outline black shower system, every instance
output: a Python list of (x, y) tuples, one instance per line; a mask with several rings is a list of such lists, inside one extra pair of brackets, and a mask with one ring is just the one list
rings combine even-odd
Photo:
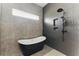
[[(62, 19), (62, 25), (63, 27), (61, 33), (62, 31), (62, 40), (64, 43), (64, 33), (68, 32), (63, 28), (65, 28), (66, 20), (64, 16), (64, 10), (61, 8), (60, 7), (57, 11), (58, 13), (63, 12), (63, 16), (59, 17)], [(58, 26), (57, 28), (55, 23), (57, 22), (55, 21), (59, 19), (57, 18), (56, 17), (53, 21), (53, 23), (54, 29), (53, 27), (54, 30), (58, 29)]]

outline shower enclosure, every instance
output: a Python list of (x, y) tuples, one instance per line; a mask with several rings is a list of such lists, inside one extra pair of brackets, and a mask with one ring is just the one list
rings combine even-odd
[(64, 41), (64, 36), (65, 32), (66, 32), (64, 28), (65, 28), (65, 21), (66, 21), (64, 17), (64, 10), (61, 8), (60, 8), (56, 10), (57, 15), (56, 16), (52, 16), (52, 15), (48, 17), (46, 16), (44, 19), (44, 34), (47, 38), (47, 43), (49, 46), (53, 46), (53, 48), (60, 50), (62, 50), (63, 47), (59, 49), (58, 48), (62, 46)]
[[(43, 35), (47, 37), (46, 45), (47, 43), (47, 45), (60, 51), (67, 55), (78, 55), (79, 57), (79, 10), (78, 12), (79, 8), (79, 4), (75, 3), (77, 4), (73, 3), (74, 4), (69, 3), (65, 4), (66, 3), (49, 3), (46, 7), (45, 6), (43, 10), (44, 12), (44, 26)], [(60, 8), (62, 8), (63, 9), (65, 13), (64, 12), (64, 17), (60, 17), (62, 18), (59, 17), (63, 14), (59, 12), (56, 11)], [(61, 19), (65, 19), (66, 21), (66, 22), (63, 20)], [(66, 23), (63, 23), (64, 22)]]

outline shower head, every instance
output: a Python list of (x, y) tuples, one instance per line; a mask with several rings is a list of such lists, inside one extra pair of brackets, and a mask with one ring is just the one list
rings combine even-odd
[(63, 17), (65, 13), (63, 8), (59, 8), (57, 9), (58, 15), (59, 17)]
[(56, 11), (58, 12), (62, 12), (65, 11), (61, 8), (60, 8)]

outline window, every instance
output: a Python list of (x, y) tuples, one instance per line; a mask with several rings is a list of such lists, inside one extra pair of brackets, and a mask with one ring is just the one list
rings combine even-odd
[(12, 15), (21, 17), (33, 20), (39, 20), (39, 16), (37, 15), (36, 15), (26, 12), (16, 9), (13, 8), (12, 11)]

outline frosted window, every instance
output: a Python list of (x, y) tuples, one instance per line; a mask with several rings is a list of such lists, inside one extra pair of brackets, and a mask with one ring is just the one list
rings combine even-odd
[(27, 18), (33, 20), (39, 20), (39, 16), (26, 12), (16, 9), (12, 9), (12, 15), (22, 17)]

